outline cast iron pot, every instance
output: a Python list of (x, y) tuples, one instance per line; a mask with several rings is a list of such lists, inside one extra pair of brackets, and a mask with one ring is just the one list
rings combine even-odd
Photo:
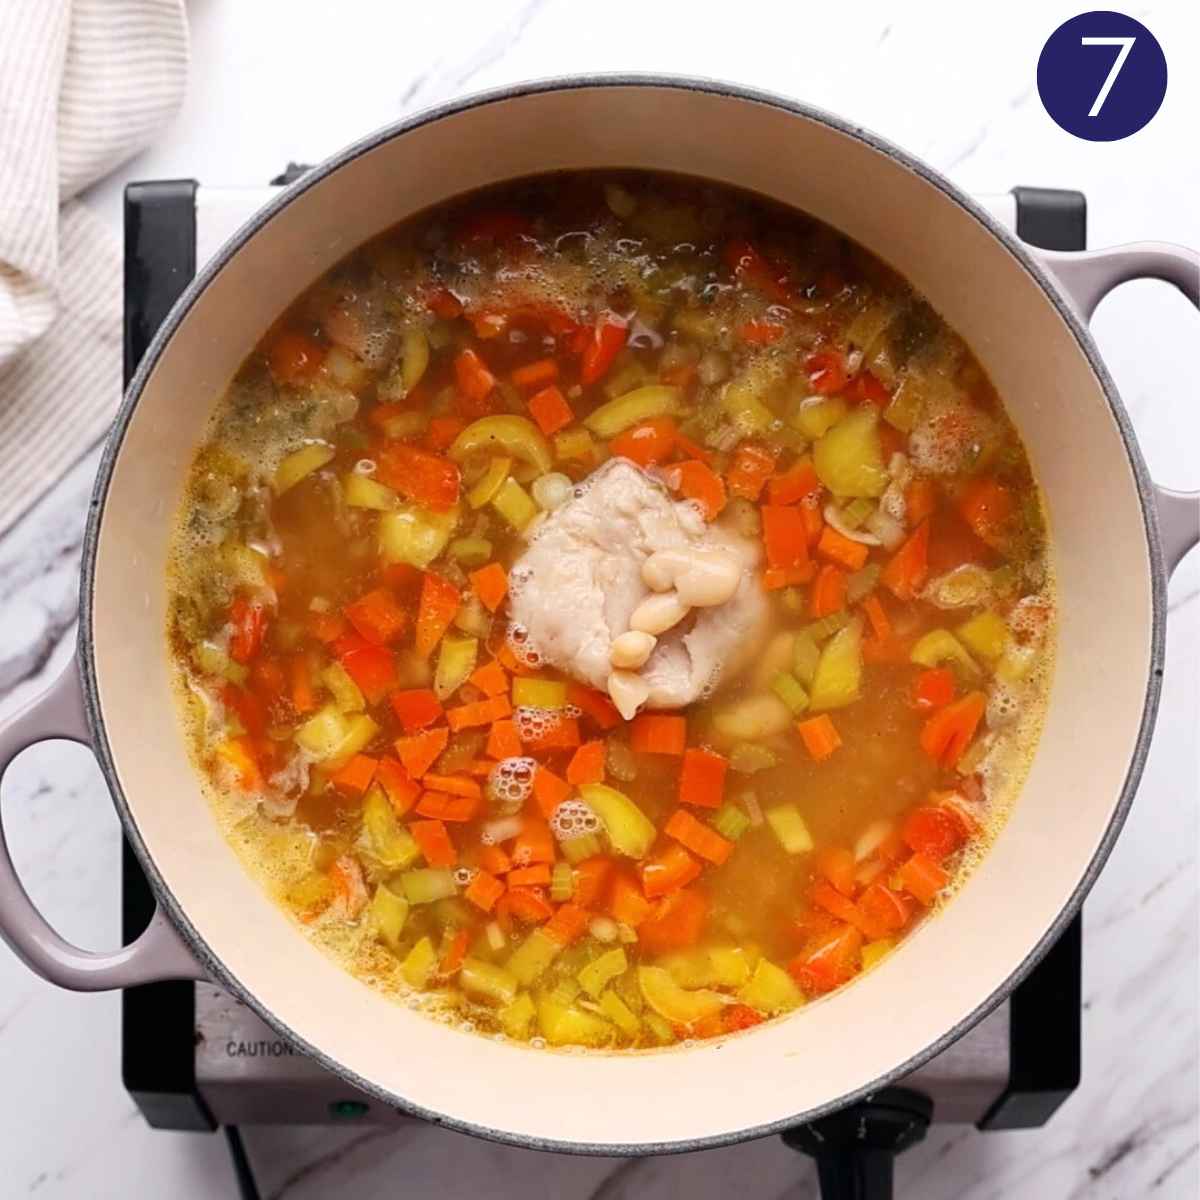
[[(376, 133), (305, 175), (234, 236), (174, 305), (127, 392), (98, 475), (84, 555), (77, 659), (49, 690), (0, 730), (0, 770), (29, 743), (60, 736), (89, 744), (100, 761), (122, 823), (159, 901), (157, 916), (138, 941), (113, 954), (84, 953), (58, 937), (29, 901), (0, 842), (0, 932), (35, 972), (64, 987), (94, 991), (167, 978), (211, 978), (242, 999), (293, 1044), (383, 1101), (456, 1128), (527, 1146), (612, 1154), (694, 1149), (764, 1134), (836, 1108), (906, 1073), (956, 1039), (1008, 994), (1071, 919), (1107, 857), (1131, 803), (1147, 751), (1163, 674), (1166, 575), (1196, 540), (1200, 499), (1153, 487), (1118, 396), (1084, 323), (1107, 290), (1132, 277), (1167, 278), (1197, 302), (1197, 255), (1156, 243), (1078, 254), (1037, 252), (1016, 240), (948, 181), (898, 149), (836, 117), (776, 97), (691, 79), (577, 77), (494, 92), (434, 110)], [(549, 169), (658, 168), (740, 185), (815, 214), (897, 267), (971, 344), (1022, 431), (1048, 504), (1061, 604), (1058, 661), (1045, 730), (1022, 796), (992, 851), (944, 914), (922, 926), (895, 955), (843, 993), (743, 1035), (673, 1050), (622, 1055), (538, 1052), (459, 1031), (383, 998), (313, 948), (246, 874), (219, 833), (184, 749), (170, 689), (164, 632), (165, 552), (184, 477), (216, 395), (285, 303), (350, 250), (407, 215), (472, 188)]]

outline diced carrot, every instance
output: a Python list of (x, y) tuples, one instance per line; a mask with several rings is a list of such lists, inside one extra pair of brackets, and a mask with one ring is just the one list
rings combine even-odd
[(841, 392), (849, 382), (843, 355), (835, 351), (827, 350), (815, 352), (807, 357), (805, 365), (810, 386), (814, 392), (820, 395), (831, 395)]
[(855, 882), (856, 862), (853, 854), (850, 850), (840, 847), (826, 847), (819, 852), (816, 858), (816, 870), (839, 892), (847, 896), (853, 896), (856, 887)]
[(910, 525), (914, 527), (931, 516), (937, 507), (938, 497), (936, 484), (929, 478), (915, 478), (906, 489), (906, 516)]
[(833, 990), (853, 977), (860, 965), (860, 956), (863, 938), (860, 931), (852, 926), (844, 925), (819, 940), (815, 945), (788, 965), (788, 970), (809, 995), (819, 995)]
[(542, 818), (526, 814), (523, 818), (522, 829), (514, 841), (510, 854), (515, 866), (526, 866), (539, 863), (554, 863), (556, 856), (556, 843), (548, 824)]
[(428, 727), (440, 720), (444, 712), (442, 706), (431, 689), (424, 688), (393, 692), (390, 697), (390, 703), (405, 732), (411, 734)]
[(819, 880), (810, 891), (813, 903), (836, 918), (853, 926), (861, 932), (866, 933), (867, 921), (851, 899), (837, 890), (825, 880)]
[(765, 1017), (753, 1008), (743, 1004), (738, 1003), (724, 1007), (720, 1014), (723, 1028), (726, 1032), (735, 1032), (750, 1028), (765, 1021)]
[(738, 446), (726, 475), (726, 481), (729, 493), (750, 501), (757, 501), (763, 489), (774, 470), (777, 455), (767, 448), (752, 442), (743, 442)]
[(509, 719), (494, 721), (489, 732), (486, 748), (488, 756), (498, 760), (520, 756), (522, 748), (520, 739), (513, 721)]
[(585, 908), (593, 908), (598, 904), (614, 868), (613, 859), (598, 854), (583, 861), (574, 869), (574, 902)]
[(545, 436), (550, 436), (573, 422), (574, 414), (562, 392), (556, 385), (551, 384), (530, 397), (527, 403), (530, 413)]
[(289, 668), (291, 687), (291, 703), (297, 714), (306, 714), (317, 708), (308, 656), (304, 654), (296, 654), (290, 659)]
[(927, 720), (920, 733), (920, 743), (924, 752), (946, 769), (951, 769), (956, 765), (974, 736), (976, 729), (986, 710), (987, 698), (983, 692), (975, 691), (937, 711)]
[(754, 287), (774, 302), (786, 305), (793, 301), (792, 293), (786, 282), (786, 274), (766, 259), (748, 240), (732, 240), (723, 247), (722, 256), (726, 264), (741, 283)]
[(430, 419), (425, 435), (425, 443), (431, 451), (440, 452), (447, 450), (466, 426), (466, 421), (461, 417), (454, 415), (440, 415)]
[(497, 876), (507, 874), (512, 868), (511, 859), (503, 848), (495, 844), (482, 846), (479, 852), (479, 866), (481, 870)]
[(246, 664), (257, 655), (265, 636), (268, 616), (265, 606), (262, 602), (239, 595), (232, 600), (228, 617), (232, 627), (229, 643), (229, 655), (238, 664)]
[(796, 507), (770, 504), (761, 507), (762, 531), (767, 567), (783, 569), (804, 567), (808, 560), (808, 551), (805, 521), (800, 509)]
[(956, 682), (953, 672), (948, 668), (933, 668), (922, 671), (916, 678), (913, 689), (914, 703), (919, 710), (928, 711), (943, 707), (953, 701), (956, 690)]
[(599, 783), (603, 781), (605, 770), (606, 746), (604, 741), (597, 739), (582, 744), (575, 752), (567, 767), (566, 776), (568, 782), (576, 786), (592, 783)]
[(901, 828), (901, 835), (908, 846), (914, 851), (922, 854), (939, 864), (961, 847), (966, 840), (962, 821), (944, 807), (930, 804), (916, 806), (907, 816)]
[(430, 773), (425, 775), (423, 779), (423, 786), (432, 791), (478, 799), (482, 796), (482, 789), (477, 781), (466, 776), (454, 775), (443, 775)]
[(544, 927), (545, 933), (562, 946), (569, 946), (578, 939), (588, 927), (592, 915), (585, 909), (576, 904), (568, 902), (561, 905)]
[(924, 905), (929, 906), (949, 881), (949, 876), (936, 862), (924, 854), (916, 853), (901, 866), (898, 872), (898, 881), (905, 891)]
[(405, 767), (395, 759), (385, 756), (378, 761), (375, 774), (375, 780), (383, 789), (397, 815), (404, 816), (416, 801), (420, 793), (420, 786), (411, 779)]
[(683, 887), (697, 878), (702, 869), (701, 865), (681, 844), (668, 843), (657, 855), (644, 861), (641, 866), (641, 874), (643, 891), (647, 899), (654, 899)]
[(831, 564), (824, 564), (818, 571), (813, 583), (809, 598), (810, 615), (816, 620), (840, 611), (846, 607), (847, 575), (838, 567)]
[(818, 502), (814, 500), (803, 500), (798, 506), (804, 522), (808, 546), (810, 550), (815, 548), (825, 524), (822, 512)]
[(659, 379), (661, 383), (685, 389), (689, 386), (696, 375), (697, 369), (695, 363), (685, 362), (665, 369), (660, 369)]
[(511, 377), (513, 384), (525, 391), (534, 391), (556, 381), (560, 375), (557, 361), (553, 358), (544, 358), (517, 368), (512, 371)]
[(680, 452), (683, 457), (693, 459), (711, 467), (715, 461), (713, 454), (702, 446), (686, 436), (681, 432), (677, 432), (675, 436), (676, 449)]
[(465, 728), (488, 725), (511, 716), (512, 710), (511, 703), (507, 695), (500, 695), (481, 701), (467, 704), (447, 710), (446, 717), (452, 731), (457, 732)]
[(856, 903), (865, 923), (864, 932), (867, 937), (873, 940), (898, 932), (906, 925), (911, 914), (905, 898), (879, 881), (868, 886)]
[(612, 886), (608, 907), (609, 914), (616, 920), (635, 928), (639, 926), (650, 914), (652, 906), (643, 893), (638, 883), (624, 872), (617, 874)]
[(542, 814), (548, 820), (560, 804), (570, 796), (571, 788), (568, 783), (544, 766), (539, 765), (534, 776), (533, 785), (533, 795)]
[(690, 747), (684, 751), (680, 777), (679, 802), (700, 807), (714, 809), (719, 808), (723, 799), (725, 777), (728, 767), (728, 759), (718, 753), (699, 747)]
[(491, 659), (484, 665), (476, 669), (469, 677), (469, 682), (490, 697), (508, 693), (510, 686), (508, 677), (503, 667), (497, 659)]
[(879, 408), (886, 407), (892, 398), (892, 394), (884, 384), (869, 370), (864, 370), (859, 373), (852, 382), (848, 391), (855, 399), (861, 402), (872, 404)]
[(669, 417), (650, 419), (637, 424), (614, 437), (608, 445), (613, 456), (625, 457), (643, 467), (664, 462), (670, 455), (676, 446), (677, 430), (675, 422)]
[(408, 827), (428, 865), (435, 868), (446, 868), (455, 866), (458, 860), (457, 852), (451, 839), (445, 824), (438, 819), (412, 821)]
[(551, 881), (551, 869), (548, 863), (541, 863), (527, 867), (512, 868), (507, 881), (510, 886), (548, 886)]
[(491, 612), (495, 612), (503, 602), (507, 594), (508, 588), (507, 575), (503, 567), (497, 562), (493, 562), (471, 573), (469, 577), (472, 588), (480, 600)]
[(733, 843), (705, 824), (699, 821), (687, 809), (681, 808), (675, 811), (663, 827), (663, 832), (679, 841), (683, 846), (698, 856), (716, 865), (720, 865), (725, 862), (733, 848)]
[(810, 459), (804, 456), (784, 473), (767, 481), (768, 500), (771, 505), (784, 506), (806, 501), (811, 502), (819, 496), (823, 486)]
[(672, 467), (670, 471), (679, 473), (677, 489), (684, 498), (698, 503), (706, 520), (711, 521), (725, 508), (727, 501), (725, 482), (706, 463), (694, 460), (689, 460)]
[(510, 913), (520, 921), (530, 924), (540, 924), (550, 919), (554, 911), (541, 888), (527, 888), (509, 888), (505, 895)]
[(351, 795), (362, 795), (370, 785), (375, 775), (377, 759), (366, 755), (358, 754), (354, 756), (331, 777), (331, 781), (338, 790)]
[(923, 585), (928, 572), (929, 532), (929, 519), (922, 521), (885, 566), (880, 581), (901, 600), (912, 600)]
[(496, 902), (505, 892), (506, 884), (485, 870), (480, 868), (464, 892), (464, 898), (485, 912), (491, 912)]
[(469, 943), (469, 931), (465, 929), (460, 929), (455, 932), (446, 945), (438, 969), (438, 974), (443, 977), (451, 977), (461, 969)]
[(458, 501), (461, 481), (458, 465), (443, 456), (399, 441), (389, 441), (376, 450), (374, 456), (376, 467), (375, 478), (407, 498), (436, 511), (448, 512)]
[(841, 746), (842, 742), (831, 718), (826, 712), (818, 716), (799, 723), (797, 728), (811, 757), (816, 761), (821, 761), (829, 757)]
[(265, 703), (272, 703), (282, 698), (288, 690), (288, 679), (283, 666), (278, 659), (260, 654), (250, 667), (248, 685)]
[(369, 641), (384, 645), (399, 639), (407, 625), (407, 615), (390, 591), (384, 588), (378, 588), (366, 594), (344, 608), (344, 614), (358, 633)]
[(345, 633), (332, 646), (335, 656), (363, 693), (369, 703), (377, 704), (394, 685), (396, 679), (395, 658), (391, 649), (369, 642), (356, 633)]
[(584, 386), (588, 386), (598, 382), (608, 371), (617, 355), (624, 345), (628, 335), (628, 322), (617, 314), (606, 310), (597, 319), (581, 357), (580, 379)]
[(778, 322), (763, 320), (754, 320), (740, 324), (737, 328), (736, 333), (743, 341), (750, 345), (761, 346), (770, 345), (781, 339), (786, 334), (786, 327)]
[(527, 675), (531, 673), (531, 669), (517, 659), (511, 647), (506, 640), (502, 640), (493, 650), (496, 659), (507, 672), (518, 677)]
[(461, 596), (458, 588), (448, 580), (438, 574), (427, 571), (422, 582), (415, 636), (415, 648), (422, 657), (428, 657), (437, 645), (455, 617), (461, 604)]
[(840, 533), (831, 525), (825, 525), (817, 544), (817, 552), (826, 558), (850, 571), (858, 571), (865, 563), (869, 553), (869, 547)]
[(770, 591), (792, 586), (797, 586), (810, 582), (816, 573), (816, 565), (810, 561), (798, 567), (786, 568), (769, 567), (764, 570), (762, 578), (764, 590)]
[(878, 597), (872, 594), (863, 601), (863, 609), (867, 616), (875, 637), (882, 641), (887, 641), (892, 637), (893, 631), (892, 624)]
[(361, 865), (352, 855), (342, 854), (328, 867), (328, 877), (333, 887), (338, 900), (342, 902), (348, 916), (353, 917), (362, 911), (367, 899), (367, 895)]
[(443, 287), (432, 289), (426, 294), (425, 301), (426, 305), (435, 315), (444, 320), (453, 320), (462, 315), (463, 306), (460, 300), (448, 289)]
[(249, 736), (260, 740), (265, 732), (268, 721), (267, 707), (257, 694), (229, 682), (221, 690), (221, 698), (226, 707), (232, 710)]
[(394, 745), (398, 756), (409, 776), (414, 780), (422, 777), (447, 747), (449, 736), (449, 730), (442, 727), (411, 736), (397, 739)]
[(237, 772), (239, 785), (245, 791), (255, 791), (262, 787), (262, 773), (253, 742), (249, 737), (239, 736), (224, 741), (217, 747), (217, 754)]
[(311, 377), (318, 370), (326, 355), (326, 349), (307, 335), (293, 330), (285, 330), (274, 337), (267, 351), (268, 364), (272, 374), (280, 382), (295, 385)]
[(970, 483), (959, 498), (957, 507), (959, 512), (975, 534), (986, 543), (993, 546), (1004, 535), (1017, 504), (1011, 490), (991, 477), (983, 477)]
[(683, 888), (664, 897), (653, 905), (650, 915), (638, 925), (639, 950), (652, 955), (690, 947), (698, 941), (708, 916), (708, 902), (700, 891), (690, 888)]
[(402, 562), (384, 564), (381, 573), (383, 580), (387, 586), (407, 600), (415, 599), (423, 582), (424, 572), (411, 564)]
[(459, 390), (468, 400), (477, 403), (486, 400), (496, 385), (496, 378), (476, 352), (469, 348), (461, 351), (455, 359), (454, 366), (456, 382)]
[(457, 794), (449, 794), (437, 791), (427, 791), (422, 795), (415, 812), (424, 817), (457, 823), (473, 820), (477, 816), (481, 803), (480, 797)]
[(635, 717), (630, 724), (630, 745), (635, 752), (677, 755), (682, 755), (686, 746), (687, 724), (683, 716), (644, 713)]
[(621, 723), (620, 714), (608, 696), (599, 690), (576, 683), (570, 683), (568, 687), (567, 699), (568, 703), (578, 708), (604, 732)]

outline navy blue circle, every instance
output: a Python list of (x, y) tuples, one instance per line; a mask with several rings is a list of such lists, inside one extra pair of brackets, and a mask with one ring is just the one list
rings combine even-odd
[[(1037, 65), (1037, 87), (1043, 106), (1054, 121), (1067, 132), (1090, 141), (1113, 141), (1123, 139), (1143, 128), (1157, 112), (1166, 94), (1168, 68), (1162, 48), (1152, 33), (1138, 21), (1122, 13), (1100, 10), (1080, 14), (1059, 26), (1044, 45)], [(1118, 44), (1084, 44), (1083, 38), (1135, 38), (1096, 115), (1090, 115), (1123, 47)]]

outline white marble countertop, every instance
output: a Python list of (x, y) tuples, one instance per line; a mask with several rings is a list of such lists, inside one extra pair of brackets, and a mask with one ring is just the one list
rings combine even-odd
[[(119, 230), (121, 188), (132, 179), (188, 176), (219, 185), (259, 185), (291, 160), (316, 161), (370, 128), (450, 96), (523, 78), (598, 70), (676, 71), (727, 78), (801, 97), (875, 128), (974, 190), (1000, 192), (1017, 183), (1080, 188), (1088, 194), (1092, 245), (1149, 237), (1200, 245), (1200, 165), (1190, 145), (1200, 87), (1183, 68), (1200, 32), (1192, 6), (1149, 0), (1135, 14), (1158, 35), (1173, 71), (1165, 104), (1151, 126), (1120, 144), (1075, 141), (1052, 124), (1039, 105), (1032, 77), (1041, 43), (1078, 5), (1012, 2), (1003, 9), (861, 0), (822, 6), (747, 0), (728, 8), (612, 0), (602, 9), (561, 0), (495, 0), (441, 7), (352, 0), (333, 7), (322, 0), (189, 0), (195, 56), (189, 97), (180, 116), (152, 150), (92, 191), (89, 202)], [(1197, 698), (1200, 656), (1200, 555), (1192, 555), (1171, 583), (1167, 675), (1157, 733), (1132, 816), (1084, 911), (1084, 1082), (1046, 1128), (1031, 1132), (983, 1135), (962, 1127), (939, 1128), (899, 1161), (899, 1194), (929, 1199), (1195, 1197), (1197, 1186)], [(118, 997), (68, 995), (37, 981), (0, 947), (0, 1196), (77, 1197), (232, 1195), (232, 1176), (221, 1138), (150, 1131), (120, 1086)], [(422, 1127), (404, 1131), (252, 1130), (247, 1140), (266, 1195), (297, 1200), (353, 1190), (356, 1197), (449, 1195), (604, 1196), (816, 1195), (813, 1170), (775, 1140), (692, 1156), (627, 1163), (533, 1155)], [(55, 744), (28, 753), (6, 780), (7, 833), (29, 890), (67, 936), (99, 948), (118, 940), (118, 827), (95, 766), (84, 750)], [(81, 534), (96, 457), (94, 451), (0, 541), (0, 713), (37, 689), (72, 646)], [(1093, 324), (1157, 479), (1176, 487), (1200, 486), (1200, 407), (1191, 355), (1197, 317), (1165, 284), (1130, 284), (1103, 305)]]

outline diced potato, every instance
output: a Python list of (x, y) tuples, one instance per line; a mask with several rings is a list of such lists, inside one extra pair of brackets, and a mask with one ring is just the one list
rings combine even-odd
[(399, 821), (391, 804), (383, 790), (377, 785), (371, 785), (363, 801), (363, 833), (367, 851), (381, 866), (395, 870), (403, 870), (411, 866), (420, 856), (420, 849), (412, 835)]
[(507, 1036), (516, 1040), (527, 1040), (532, 1022), (536, 1014), (533, 1002), (528, 993), (522, 992), (509, 1004), (500, 1010), (498, 1017), (501, 1027)]
[(598, 1002), (600, 1008), (606, 1017), (614, 1024), (629, 1038), (635, 1038), (640, 1031), (641, 1023), (637, 1016), (624, 1001), (611, 989), (602, 994)]
[(323, 707), (298, 728), (295, 735), (296, 742), (321, 762), (332, 757), (348, 736), (349, 724), (335, 703)]
[(715, 946), (710, 948), (675, 952), (661, 959), (659, 964), (668, 970), (676, 983), (685, 988), (718, 987), (729, 988), (741, 987), (749, 978), (751, 973), (750, 963), (744, 951), (739, 947)]
[(566, 707), (567, 685), (561, 681), (542, 679), (531, 677), (514, 677), (512, 687), (512, 702), (515, 707), (525, 706), (546, 709), (558, 710)]
[(382, 941), (393, 950), (397, 949), (399, 938), (406, 923), (410, 905), (407, 899), (393, 891), (386, 883), (381, 883), (376, 889), (370, 905), (370, 918)]
[(535, 928), (509, 958), (506, 967), (522, 985), (529, 986), (536, 982), (546, 970), (563, 947), (539, 928)]
[(518, 989), (516, 978), (503, 967), (476, 958), (468, 957), (462, 963), (459, 978), (462, 988), (469, 994), (493, 1004), (507, 1006), (515, 1001)]
[(524, 530), (540, 511), (538, 507), (521, 485), (510, 475), (503, 483), (491, 501), (492, 508), (502, 516), (511, 527), (519, 533)]
[(834, 635), (822, 648), (812, 683), (809, 699), (813, 710), (818, 711), (844, 706), (858, 699), (862, 673), (862, 621), (856, 618)]
[(437, 665), (434, 678), (434, 691), (439, 701), (445, 701), (462, 686), (475, 668), (478, 652), (478, 640), (473, 637), (446, 634), (440, 644)]
[(332, 696), (335, 704), (344, 715), (364, 711), (365, 701), (361, 691), (350, 675), (339, 662), (331, 662), (321, 673), (320, 679)]
[(994, 664), (1004, 653), (1009, 643), (1009, 633), (1006, 623), (998, 614), (990, 610), (985, 610), (970, 619), (958, 628), (958, 637), (968, 647), (981, 657)]
[(758, 963), (753, 974), (738, 995), (739, 1001), (765, 1014), (772, 1015), (792, 1010), (804, 1003), (805, 997), (787, 972), (763, 957)]
[(400, 501), (396, 492), (368, 476), (353, 471), (343, 475), (341, 481), (342, 495), (347, 506), (385, 512), (398, 508)]
[(896, 946), (895, 938), (881, 938), (863, 945), (861, 952), (862, 971), (868, 970), (879, 962)]
[(279, 464), (274, 475), (273, 484), (276, 495), (281, 495), (309, 475), (328, 464), (335, 456), (334, 446), (321, 442), (314, 442), (299, 449), (286, 456)]
[(721, 395), (720, 405), (732, 420), (739, 433), (746, 437), (763, 433), (775, 423), (775, 415), (763, 401), (761, 395), (766, 389), (763, 378), (756, 372), (744, 372), (724, 385)]
[(878, 497), (886, 488), (890, 479), (883, 462), (877, 411), (871, 406), (857, 407), (835, 425), (813, 445), (813, 465), (820, 480), (837, 497)]
[(579, 790), (582, 798), (601, 820), (614, 850), (621, 854), (637, 859), (646, 857), (657, 835), (657, 829), (636, 803), (623, 793), (604, 784), (594, 783), (582, 785)]
[(789, 414), (788, 420), (790, 425), (810, 440), (815, 441), (823, 436), (846, 415), (848, 408), (846, 402), (839, 397), (817, 396), (805, 396), (795, 403)]
[(456, 888), (453, 871), (443, 868), (421, 868), (408, 871), (399, 877), (399, 882), (409, 903), (413, 905), (434, 903), (455, 894)]
[(608, 1044), (613, 1038), (615, 1031), (607, 1021), (596, 1015), (571, 1006), (561, 1004), (551, 996), (544, 996), (538, 1000), (537, 1011), (539, 1029), (549, 1045), (582, 1045), (596, 1047)]
[(796, 805), (792, 803), (785, 803), (765, 810), (764, 815), (766, 822), (786, 852), (795, 855), (809, 852), (813, 849), (814, 843), (807, 826)]
[(406, 982), (414, 988), (423, 989), (427, 987), (437, 963), (437, 955), (429, 936), (423, 936), (412, 948), (402, 964), (401, 973)]
[(457, 506), (445, 513), (435, 513), (414, 505), (403, 505), (398, 510), (384, 513), (379, 521), (378, 532), (380, 551), (385, 562), (394, 563), (402, 562), (423, 569), (442, 553), (459, 521), (460, 511)]
[(347, 723), (347, 732), (345, 737), (326, 761), (331, 768), (346, 761), (363, 750), (372, 741), (379, 731), (379, 726), (370, 717), (363, 714), (349, 716)]
[(680, 987), (669, 972), (663, 967), (641, 966), (637, 971), (640, 988), (646, 1003), (657, 1013), (672, 1023), (691, 1024), (719, 1013), (725, 1002), (719, 993), (704, 989), (689, 990)]

